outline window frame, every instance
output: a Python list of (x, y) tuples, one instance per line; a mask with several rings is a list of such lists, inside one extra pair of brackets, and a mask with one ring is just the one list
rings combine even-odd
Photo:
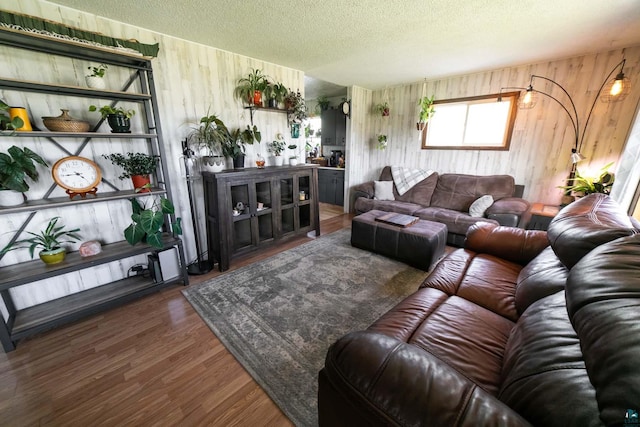
[[(440, 146), (429, 146), (426, 141), (429, 123), (428, 121), (421, 132), (421, 148), (429, 150), (480, 150), (507, 151), (510, 149), (510, 145), (518, 108), (518, 99), (520, 95), (520, 91), (507, 92), (459, 98), (439, 100), (434, 101), (434, 106), (441, 104), (451, 104), (455, 103), (468, 105), (474, 103), (474, 101), (484, 101), (493, 99), (497, 102), (509, 98), (511, 103), (507, 117), (507, 123), (501, 145), (496, 145), (488, 146), (484, 145), (480, 146), (462, 145)], [(436, 113), (429, 121), (433, 120), (437, 115)]]

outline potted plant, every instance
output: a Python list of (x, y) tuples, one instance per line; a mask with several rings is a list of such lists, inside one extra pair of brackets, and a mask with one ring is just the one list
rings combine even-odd
[(150, 174), (154, 173), (158, 165), (159, 157), (142, 153), (133, 153), (129, 152), (126, 156), (120, 153), (114, 153), (107, 155), (101, 155), (106, 159), (110, 160), (113, 164), (123, 168), (123, 173), (117, 178), (122, 179), (131, 178), (136, 192), (150, 192), (151, 187), (150, 180)]
[(376, 105), (375, 110), (379, 113), (384, 117), (385, 117), (389, 116), (390, 112), (390, 108), (388, 102), (386, 101), (384, 102)]
[(613, 165), (613, 161), (602, 168), (599, 175), (595, 177), (592, 177), (581, 175), (577, 169), (575, 175), (570, 185), (558, 187), (566, 190), (566, 194), (575, 193), (580, 197), (595, 193), (610, 194), (615, 178), (615, 174), (607, 170)]
[(227, 143), (231, 136), (224, 122), (215, 115), (208, 115), (200, 118), (200, 126), (196, 128), (189, 134), (188, 139), (190, 144), (195, 145), (200, 149), (205, 149), (208, 154), (202, 157), (202, 162), (204, 169), (213, 172), (218, 172), (224, 169), (225, 163), (224, 157), (222, 151), (222, 146)]
[(26, 181), (27, 177), (36, 182), (39, 176), (35, 163), (48, 167), (48, 165), (44, 159), (34, 152), (27, 148), (22, 149), (16, 146), (11, 146), (6, 153), (0, 153), (0, 206), (15, 206), (23, 203), (25, 199), (23, 193), (29, 190), (29, 186)]
[(0, 131), (11, 131), (11, 135), (18, 129), (23, 128), (24, 122), (20, 117), (16, 116), (11, 118), (9, 111), (11, 107), (4, 102), (0, 100)]
[(268, 82), (264, 90), (264, 95), (267, 99), (268, 107), (273, 108), (278, 108), (279, 104), (284, 102), (284, 99), (288, 92), (288, 90), (283, 83), (272, 83)]
[(430, 97), (426, 96), (421, 98), (418, 103), (421, 109), (419, 115), (419, 120), (417, 123), (417, 130), (422, 131), (428, 121), (433, 115), (435, 113), (435, 109), (433, 105), (434, 101), (434, 94)]
[(251, 70), (247, 77), (240, 78), (234, 92), (235, 96), (242, 101), (247, 102), (250, 106), (253, 105), (260, 107), (262, 106), (262, 93), (268, 85), (268, 77), (259, 69), (251, 69)]
[(316, 111), (316, 114), (321, 114), (322, 111), (324, 111), (328, 110), (330, 103), (330, 102), (327, 96), (319, 96), (316, 101), (317, 103), (315, 111)]
[(294, 166), (297, 165), (298, 161), (298, 157), (296, 152), (297, 146), (296, 144), (292, 144), (287, 147), (294, 152), (292, 154), (289, 158), (289, 162), (290, 166)]
[(16, 241), (7, 245), (0, 253), (3, 255), (8, 252), (17, 249), (28, 248), (32, 259), (36, 248), (43, 248), (39, 253), (40, 259), (47, 264), (56, 264), (62, 262), (66, 255), (66, 249), (61, 245), (64, 243), (72, 243), (81, 239), (77, 233), (79, 228), (71, 230), (64, 230), (64, 226), (58, 226), (57, 223), (60, 217), (55, 217), (50, 219), (46, 228), (38, 234), (26, 231), (33, 237), (26, 239)]
[[(170, 200), (160, 196), (159, 200), (154, 198), (150, 206), (140, 203), (137, 198), (131, 199), (132, 207), (132, 222), (124, 231), (124, 235), (126, 240), (130, 245), (134, 245), (140, 242), (145, 242), (154, 247), (163, 248), (162, 227), (164, 223), (164, 215), (172, 215), (175, 211), (174, 207)], [(181, 218), (177, 218), (171, 223), (173, 235), (182, 235)]]
[(90, 70), (91, 74), (85, 76), (85, 80), (88, 87), (98, 89), (105, 89), (106, 85), (103, 78), (108, 67), (106, 64), (101, 64), (97, 66), (92, 66), (86, 67)]
[(275, 166), (283, 166), (283, 158), (282, 154), (286, 146), (285, 142), (281, 134), (277, 134), (276, 139), (269, 143), (268, 144), (268, 150), (274, 154), (274, 160)]
[(381, 134), (380, 133), (377, 137), (377, 148), (381, 150), (383, 150), (387, 148), (388, 142), (387, 135)]
[(108, 124), (111, 128), (113, 133), (130, 133), (130, 119), (135, 113), (135, 111), (131, 109), (127, 110), (121, 107), (115, 107), (108, 105), (103, 106), (99, 108), (95, 105), (91, 105), (88, 110), (92, 112), (99, 111), (101, 114), (103, 119), (107, 119)]

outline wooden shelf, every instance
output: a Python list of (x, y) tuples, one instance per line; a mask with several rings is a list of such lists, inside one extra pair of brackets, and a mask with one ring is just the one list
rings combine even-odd
[(181, 244), (181, 240), (168, 233), (163, 233), (164, 245), (162, 249), (156, 248), (146, 244), (139, 244), (132, 246), (127, 242), (123, 241), (102, 245), (102, 252), (96, 255), (82, 258), (78, 252), (68, 253), (64, 261), (58, 264), (46, 265), (39, 259), (0, 268), (0, 292), (13, 287), (40, 280), (111, 262), (124, 258), (160, 250)]
[(11, 337), (13, 341), (21, 338), (53, 328), (61, 324), (76, 320), (91, 314), (97, 313), (131, 300), (135, 299), (181, 280), (181, 276), (171, 281), (155, 283), (152, 279), (139, 276), (134, 276), (73, 294), (17, 311), (15, 317)]
[(107, 90), (100, 90), (75, 86), (48, 84), (28, 81), (24, 81), (4, 78), (0, 80), (0, 88), (11, 90), (15, 90), (40, 93), (48, 94), (69, 95), (78, 97), (97, 98), (104, 98), (114, 100), (119, 100), (139, 102), (151, 99), (151, 95)]
[(107, 139), (123, 138), (130, 139), (156, 139), (159, 135), (150, 133), (118, 133), (96, 132), (63, 132), (41, 131), (21, 131), (10, 134), (6, 132), (0, 132), (0, 136), (35, 138), (39, 137), (56, 138), (87, 138), (98, 139), (102, 138)]
[(84, 199), (78, 196), (70, 200), (68, 196), (35, 200), (29, 200), (25, 203), (21, 205), (10, 207), (0, 207), (0, 215), (12, 213), (29, 212), (46, 209), (73, 206), (81, 204), (89, 204), (99, 202), (103, 202), (142, 197), (152, 195), (158, 195), (167, 193), (164, 189), (155, 187), (150, 192), (140, 193), (132, 190), (105, 192), (97, 192), (96, 196), (88, 195)]

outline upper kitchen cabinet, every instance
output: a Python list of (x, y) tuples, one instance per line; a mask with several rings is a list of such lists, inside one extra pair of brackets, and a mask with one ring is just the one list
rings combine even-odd
[(326, 110), (322, 111), (321, 115), (322, 125), (322, 145), (327, 146), (344, 146), (346, 137), (346, 117), (340, 110), (331, 108)]

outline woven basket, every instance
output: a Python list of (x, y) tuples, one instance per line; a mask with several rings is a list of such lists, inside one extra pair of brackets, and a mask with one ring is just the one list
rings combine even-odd
[(90, 123), (86, 121), (78, 120), (71, 117), (66, 109), (61, 109), (62, 113), (59, 117), (42, 117), (44, 125), (48, 130), (56, 132), (87, 132), (90, 128)]

